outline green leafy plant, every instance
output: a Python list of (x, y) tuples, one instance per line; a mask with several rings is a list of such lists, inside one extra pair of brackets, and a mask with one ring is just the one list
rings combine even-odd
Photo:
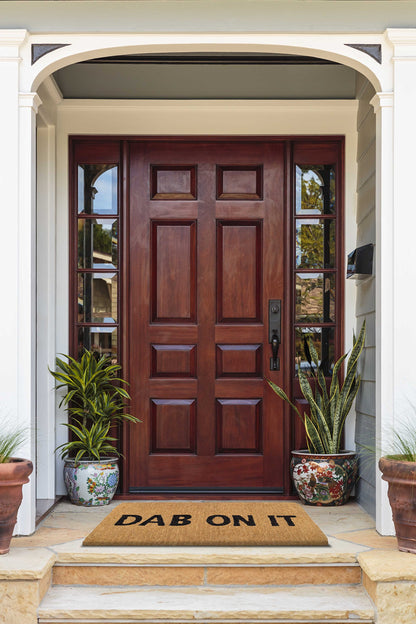
[(0, 463), (8, 463), (15, 452), (21, 444), (25, 441), (26, 437), (26, 430), (21, 428), (14, 428), (9, 431), (0, 433)]
[(310, 414), (305, 412), (302, 416), (298, 409), (290, 400), (284, 391), (270, 380), (266, 381), (277, 395), (289, 404), (303, 422), (307, 439), (308, 448), (311, 453), (324, 454), (330, 454), (339, 453), (345, 422), (360, 385), (361, 378), (357, 373), (357, 365), (365, 342), (365, 321), (356, 340), (354, 336), (354, 342), (348, 362), (344, 382), (340, 386), (339, 377), (342, 365), (348, 354), (341, 356), (334, 366), (329, 390), (321, 367), (316, 349), (311, 341), (307, 340), (307, 356), (310, 360), (311, 373), (315, 388), (314, 392), (307, 376), (299, 367), (298, 374), (301, 392), (309, 404)]
[(76, 462), (84, 457), (88, 459), (99, 459), (109, 453), (117, 455), (122, 455), (113, 444), (117, 439), (110, 435), (110, 430), (113, 425), (127, 420), (134, 423), (141, 421), (125, 411), (130, 397), (124, 386), (129, 384), (116, 374), (121, 370), (121, 366), (113, 363), (109, 357), (103, 356), (97, 359), (92, 351), (85, 350), (79, 361), (68, 355), (64, 355), (67, 361), (56, 357), (57, 371), (49, 371), (57, 382), (55, 389), (67, 388), (59, 406), (64, 405), (70, 417), (70, 422), (63, 424), (72, 432), (72, 439), (58, 447), (63, 458), (74, 455)]

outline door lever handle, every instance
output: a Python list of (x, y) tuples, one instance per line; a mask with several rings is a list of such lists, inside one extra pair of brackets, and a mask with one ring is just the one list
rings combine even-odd
[(278, 357), (278, 353), (280, 342), (278, 335), (275, 332), (272, 337), (271, 343), (272, 349), (272, 357), (270, 363), (270, 368), (272, 371), (276, 371), (280, 370), (280, 362)]
[(268, 338), (272, 348), (272, 356), (270, 359), (270, 371), (280, 371), (280, 364), (278, 356), (279, 346), (281, 342), (281, 300), (276, 299), (269, 300)]

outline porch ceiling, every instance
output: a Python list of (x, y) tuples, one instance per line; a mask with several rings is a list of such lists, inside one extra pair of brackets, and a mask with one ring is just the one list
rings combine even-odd
[(232, 55), (188, 56), (134, 56), (105, 58), (72, 65), (55, 72), (54, 77), (64, 97), (68, 99), (354, 99), (356, 72), (348, 67), (311, 58), (272, 54), (244, 56)]

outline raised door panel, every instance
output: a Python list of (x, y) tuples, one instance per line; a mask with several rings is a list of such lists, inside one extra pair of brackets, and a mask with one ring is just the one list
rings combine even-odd
[(217, 378), (262, 377), (262, 344), (216, 344), (216, 374)]
[(196, 377), (196, 345), (155, 344), (151, 345), (152, 353), (152, 364), (151, 377), (159, 377), (163, 378), (174, 377)]
[(152, 221), (152, 230), (152, 322), (194, 322), (196, 318), (196, 226), (195, 222), (168, 221)]
[(263, 193), (263, 167), (260, 165), (255, 166), (243, 165), (239, 166), (233, 165), (217, 165), (217, 199), (222, 200), (258, 200), (262, 199)]
[(193, 399), (151, 399), (151, 453), (196, 453), (196, 401)]
[(261, 320), (262, 266), (262, 223), (258, 221), (218, 221), (217, 229), (217, 322), (226, 323), (257, 322)]
[(151, 168), (151, 200), (195, 200), (197, 197), (196, 167), (185, 165), (153, 165)]
[(218, 399), (216, 403), (217, 426), (217, 454), (230, 453), (261, 453), (262, 449), (262, 399)]

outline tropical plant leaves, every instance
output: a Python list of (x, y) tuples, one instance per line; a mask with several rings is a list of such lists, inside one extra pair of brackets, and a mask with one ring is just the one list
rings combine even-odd
[(66, 360), (56, 357), (57, 371), (50, 371), (56, 382), (55, 389), (67, 389), (59, 405), (64, 405), (70, 417), (70, 422), (66, 425), (72, 434), (72, 440), (58, 447), (63, 457), (75, 454), (75, 459), (86, 456), (97, 459), (101, 456), (111, 454), (121, 454), (111, 443), (117, 440), (109, 434), (110, 428), (118, 423), (126, 420), (136, 424), (140, 420), (126, 411), (130, 396), (125, 387), (128, 383), (117, 375), (122, 366), (113, 363), (109, 357), (103, 356), (97, 359), (93, 352), (85, 350), (79, 361), (68, 355), (63, 355)]

